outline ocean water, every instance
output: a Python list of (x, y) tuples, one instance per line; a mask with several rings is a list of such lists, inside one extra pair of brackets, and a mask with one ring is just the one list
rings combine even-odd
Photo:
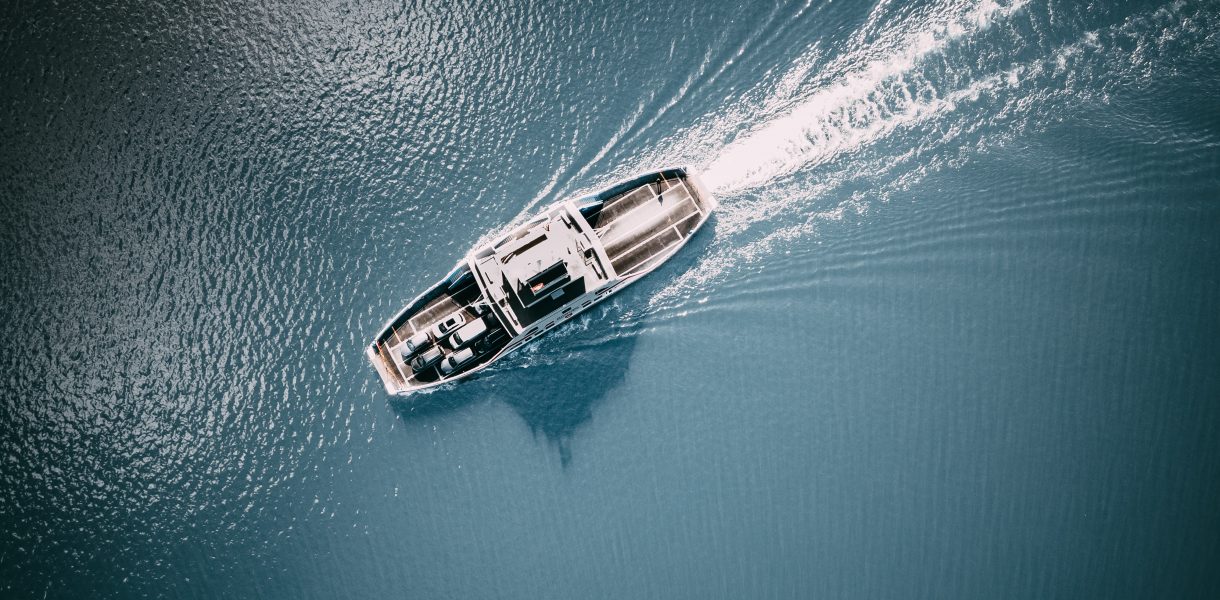
[[(1220, 598), (1220, 6), (1215, 3), (932, 0), (917, 2), (271, 2), (151, 3), (120, 0), (97, 3), (14, 2), (0, 10), (0, 597), (37, 598), (1197, 598)], [(683, 252), (649, 277), (470, 382), (403, 399), (388, 397), (361, 351), (382, 324), (480, 239), (550, 203), (646, 169), (677, 163), (701, 169), (722, 209)]]

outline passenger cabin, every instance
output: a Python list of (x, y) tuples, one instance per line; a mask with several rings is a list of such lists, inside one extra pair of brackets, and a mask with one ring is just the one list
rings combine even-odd
[(574, 300), (610, 281), (614, 272), (608, 268), (609, 260), (601, 249), (589, 224), (569, 202), (557, 206), (494, 243), (475, 252), (472, 259), (484, 290), (494, 312), (515, 335)]

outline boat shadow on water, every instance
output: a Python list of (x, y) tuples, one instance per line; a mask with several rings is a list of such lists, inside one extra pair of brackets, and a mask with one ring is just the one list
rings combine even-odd
[[(499, 400), (511, 407), (526, 423), (536, 436), (541, 434), (558, 449), (562, 463), (566, 466), (571, 460), (570, 440), (577, 429), (592, 418), (593, 407), (624, 381), (636, 343), (634, 332), (608, 339), (592, 327), (587, 330), (562, 334), (556, 339), (543, 339), (527, 352), (507, 358), (504, 363), (448, 388), (391, 400), (394, 409), (404, 421), (433, 418), (486, 400)], [(585, 319), (597, 319), (597, 311)]]
[[(665, 266), (626, 290), (618, 300), (592, 309), (571, 323), (527, 346), (490, 368), (463, 381), (447, 385), (430, 393), (419, 393), (389, 401), (403, 421), (438, 418), (445, 414), (490, 400), (503, 401), (523, 419), (536, 436), (541, 434), (558, 449), (563, 466), (572, 460), (570, 441), (577, 430), (592, 418), (594, 407), (625, 381), (641, 330), (649, 325), (650, 316), (623, 319), (629, 305), (646, 303), (648, 298), (671, 283), (691, 267), (713, 241), (713, 231), (705, 231)], [(706, 226), (714, 230), (715, 217)]]

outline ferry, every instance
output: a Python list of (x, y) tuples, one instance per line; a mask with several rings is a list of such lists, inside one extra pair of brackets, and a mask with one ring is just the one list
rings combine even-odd
[(365, 351), (389, 394), (403, 395), (469, 377), (624, 288), (656, 268), (679, 251), (706, 222), (718, 203), (689, 168), (675, 167), (644, 173), (592, 194), (551, 205), (524, 224), (471, 251), (439, 282), (423, 292), (386, 323)]

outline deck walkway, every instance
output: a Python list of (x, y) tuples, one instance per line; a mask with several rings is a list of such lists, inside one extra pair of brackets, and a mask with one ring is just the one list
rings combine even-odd
[(701, 220), (703, 213), (686, 183), (680, 179), (671, 179), (648, 184), (627, 192), (621, 197), (609, 200), (598, 217), (595, 231), (601, 239), (614, 268), (620, 276), (627, 275), (647, 266), (654, 259), (667, 254), (670, 249), (682, 243)]

